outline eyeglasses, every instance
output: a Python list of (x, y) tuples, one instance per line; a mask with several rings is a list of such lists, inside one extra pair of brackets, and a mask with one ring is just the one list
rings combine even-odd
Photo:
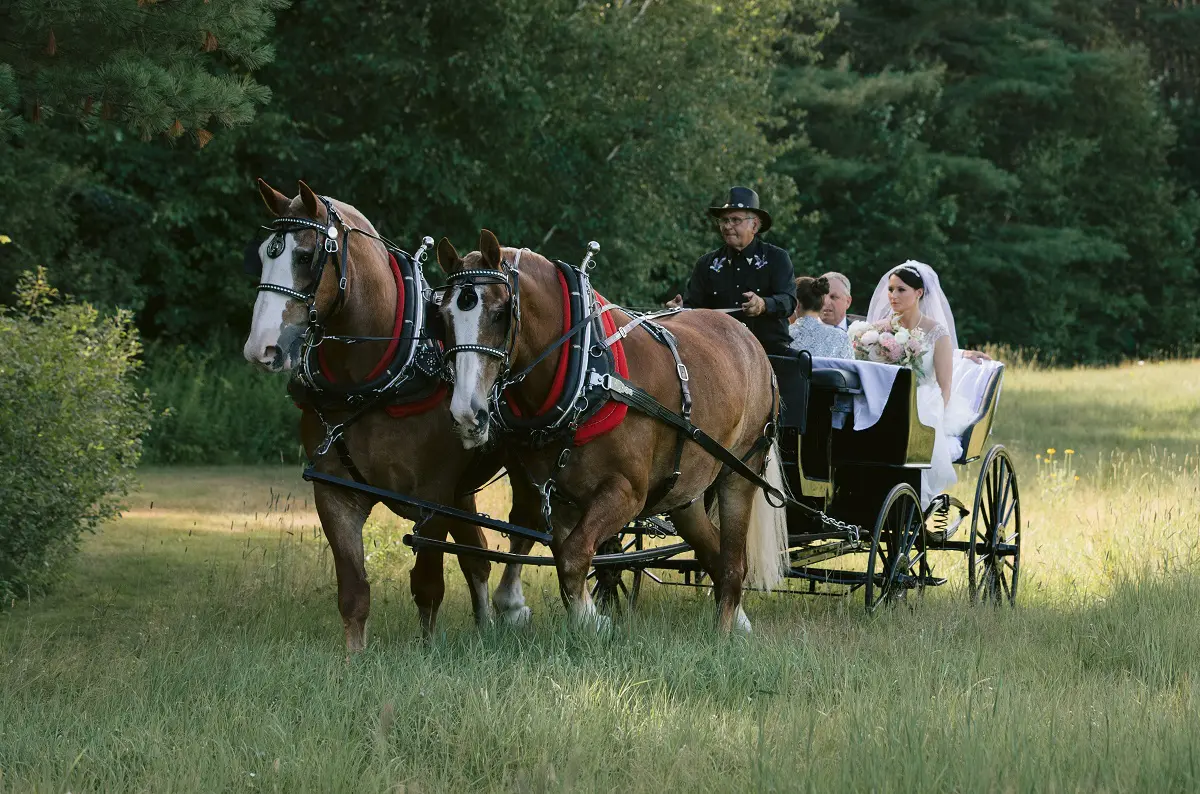
[(732, 227), (756, 219), (752, 216), (750, 217), (727, 217), (719, 218), (715, 221), (719, 227)]

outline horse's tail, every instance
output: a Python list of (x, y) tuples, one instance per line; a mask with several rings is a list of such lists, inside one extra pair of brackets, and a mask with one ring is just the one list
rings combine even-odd
[[(788, 544), (786, 508), (772, 505), (761, 488), (755, 488), (748, 527), (746, 556), (747, 562), (745, 584), (751, 587), (767, 590), (772, 589), (783, 579), (788, 562)], [(778, 493), (787, 493), (780, 462), (780, 453), (776, 441), (772, 443), (765, 456), (764, 478)]]

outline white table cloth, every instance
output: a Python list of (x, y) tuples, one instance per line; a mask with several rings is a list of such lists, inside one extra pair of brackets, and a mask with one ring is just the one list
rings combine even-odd
[[(900, 368), (894, 365), (856, 360), (813, 357), (813, 369), (836, 369), (856, 374), (862, 383), (862, 393), (853, 396), (854, 430), (862, 430), (872, 427), (879, 419), (886, 404)], [(844, 415), (835, 413), (834, 427), (841, 428)]]

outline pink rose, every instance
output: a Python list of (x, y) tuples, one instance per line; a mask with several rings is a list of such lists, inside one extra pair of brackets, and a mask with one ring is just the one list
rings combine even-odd
[(902, 358), (904, 351), (904, 347), (890, 334), (881, 335), (880, 345), (887, 360), (893, 363), (897, 362)]

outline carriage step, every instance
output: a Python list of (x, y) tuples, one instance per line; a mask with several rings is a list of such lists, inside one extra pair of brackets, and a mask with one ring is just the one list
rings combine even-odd
[(925, 515), (925, 532), (926, 542), (936, 546), (944, 543), (953, 537), (969, 514), (969, 510), (957, 499), (947, 494), (939, 494), (931, 503)]

